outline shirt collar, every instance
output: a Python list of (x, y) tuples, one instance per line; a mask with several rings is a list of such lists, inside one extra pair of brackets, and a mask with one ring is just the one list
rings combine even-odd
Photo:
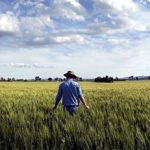
[(67, 81), (73, 81), (73, 79), (67, 79)]

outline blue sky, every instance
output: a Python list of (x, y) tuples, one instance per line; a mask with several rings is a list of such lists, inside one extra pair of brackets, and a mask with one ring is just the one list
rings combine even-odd
[(72, 69), (78, 76), (89, 78), (108, 75), (121, 77), (133, 75), (150, 75), (150, 43), (150, 0), (71, 0), (0, 0), (0, 77), (31, 78), (33, 78), (38, 75), (43, 78), (60, 76), (61, 78), (65, 72)]

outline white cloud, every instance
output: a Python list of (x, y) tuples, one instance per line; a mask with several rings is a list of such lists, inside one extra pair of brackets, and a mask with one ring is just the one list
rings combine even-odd
[(0, 34), (5, 35), (6, 34), (10, 34), (14, 33), (19, 32), (19, 21), (18, 20), (13, 13), (9, 12), (8, 12), (4, 14), (0, 14)]
[(116, 0), (109, 0), (107, 1), (109, 5), (120, 11), (122, 11), (126, 10), (136, 12), (138, 10), (138, 6), (132, 1), (134, 0), (118, 0), (120, 1)]
[(138, 6), (136, 5), (137, 4), (132, 1), (134, 0), (106, 0), (108, 1), (104, 0), (93, 0), (95, 1), (94, 5), (95, 11), (99, 11), (98, 12), (100, 11), (107, 14), (108, 13), (125, 12), (125, 13), (132, 12), (136, 12), (138, 10)]
[(22, 6), (26, 7), (30, 7), (30, 8), (26, 13), (29, 15), (36, 15), (34, 16), (45, 15), (51, 17), (59, 18), (58, 17), (70, 20), (82, 21), (84, 20), (85, 12), (86, 14), (84, 7), (80, 4), (78, 0), (55, 0), (51, 2), (52, 4), (52, 6), (47, 5), (42, 1), (38, 1), (24, 0), (18, 1), (20, 0), (17, 0), (13, 3), (14, 5), (15, 10), (17, 10), (17, 14), (20, 15), (24, 12), (21, 11), (23, 10), (19, 8)]
[(126, 39), (116, 39), (112, 38), (105, 41), (113, 45), (123, 46), (122, 45), (128, 46), (130, 44), (130, 40)]
[(16, 63), (12, 62), (9, 64), (2, 64), (1, 66), (7, 67), (11, 66), (9, 67), (18, 68), (54, 68), (54, 66), (52, 65), (46, 64), (48, 65), (44, 64), (41, 64), (37, 63), (29, 64), (21, 62), (22, 63)]
[(54, 68), (54, 66), (49, 64), (49, 65), (44, 64), (34, 63), (32, 66), (32, 67), (37, 68)]
[(48, 46), (53, 45), (53, 46), (55, 45), (56, 47), (61, 44), (63, 45), (72, 44), (82, 44), (80, 45), (86, 44), (88, 43), (88, 39), (83, 35), (76, 34), (72, 34), (72, 35), (68, 33), (56, 33), (58, 34), (54, 34), (48, 35), (48, 34), (41, 36), (37, 36), (30, 38), (29, 37), (26, 41), (26, 44), (29, 46)]
[(150, 11), (144, 10), (139, 11), (138, 13), (134, 14), (135, 21), (137, 25), (136, 28), (137, 30), (142, 31), (150, 31), (150, 27), (149, 29), (150, 25), (150, 20), (147, 18), (150, 18)]
[(43, 37), (36, 37), (32, 40), (36, 43), (43, 43), (45, 40), (45, 38)]
[(131, 18), (127, 16), (118, 16), (113, 20), (116, 21), (118, 27), (120, 24), (120, 26), (124, 31), (127, 30), (132, 30), (135, 31), (133, 30), (140, 31), (145, 31), (146, 29), (146, 25), (139, 21), (134, 19), (135, 18)]
[(63, 36), (59, 36), (55, 37), (54, 41), (56, 41), (58, 43), (77, 43), (82, 44), (86, 43), (86, 41), (83, 36), (79, 35), (70, 35), (66, 36), (67, 35)]
[(150, 22), (148, 18), (150, 17), (150, 12), (147, 11), (142, 9), (139, 5), (132, 0), (106, 0), (108, 1), (102, 0), (95, 0), (94, 7), (94, 11), (93, 15), (94, 15), (98, 16), (94, 19), (94, 22), (89, 25), (91, 29), (94, 32), (98, 31), (98, 33), (113, 34), (119, 32), (136, 31), (141, 32), (149, 30)]
[(30, 35), (32, 31), (32, 34), (39, 35), (41, 35), (42, 34), (44, 29), (46, 28), (44, 27), (49, 27), (49, 28), (53, 27), (53, 22), (50, 17), (44, 16), (40, 16), (36, 17), (23, 17), (21, 18), (21, 22), (22, 30), (26, 32), (24, 33), (29, 33)]
[(85, 10), (79, 2), (78, 0), (54, 0), (53, 6), (51, 12), (54, 17), (58, 17), (67, 19), (72, 20), (82, 21), (86, 18), (84, 17), (86, 13)]
[(26, 68), (31, 67), (29, 64), (21, 63), (15, 63), (11, 62), (10, 65), (12, 67), (23, 68), (25, 68), (28, 67)]
[(80, 1), (74, 0), (67, 0), (65, 1), (73, 5), (74, 7), (81, 8), (81, 6), (79, 2)]

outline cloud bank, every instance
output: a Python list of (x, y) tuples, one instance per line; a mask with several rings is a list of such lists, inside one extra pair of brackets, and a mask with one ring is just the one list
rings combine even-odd
[(0, 76), (8, 77), (9, 76), (22, 77), (29, 78), (39, 75), (44, 77), (51, 76), (61, 76), (67, 70), (73, 70), (83, 77), (94, 77), (98, 75), (107, 75), (105, 74), (116, 76), (139, 75), (149, 75), (149, 66), (148, 61), (150, 58), (149, 46), (150, 36), (150, 2), (147, 0), (106, 0), (93, 0), (89, 1), (85, 0), (55, 0), (51, 1), (47, 0), (17, 0), (11, 1), (7, 0), (0, 3), (1, 6), (0, 11), (0, 70), (1, 68)]

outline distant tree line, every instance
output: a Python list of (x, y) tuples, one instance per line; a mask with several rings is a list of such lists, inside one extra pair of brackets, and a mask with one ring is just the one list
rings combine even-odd
[(133, 76), (128, 77), (128, 80), (150, 80), (150, 76), (140, 76), (142, 77), (135, 76), (131, 75)]
[(94, 79), (96, 80), (93, 81), (98, 82), (113, 82), (113, 77), (106, 76), (104, 77), (100, 77), (100, 76)]
[(29, 80), (25, 79), (15, 79), (14, 77), (12, 78), (5, 78), (1, 77), (0, 80), (1, 81), (5, 82), (4, 81), (10, 82), (13, 81), (25, 81), (25, 82)]
[[(4, 81), (10, 82), (17, 81), (25, 81), (23, 82), (32, 81), (63, 81), (66, 79), (64, 78), (55, 77), (55, 78), (50, 77), (46, 79), (43, 79), (39, 76), (37, 76), (33, 79), (15, 79), (14, 77), (12, 78), (5, 78), (1, 77), (0, 80), (1, 81), (5, 82)], [(75, 80), (79, 81), (82, 81), (82, 78), (80, 77)]]
[[(76, 81), (88, 81), (103, 82), (108, 82), (119, 81), (134, 80), (150, 80), (150, 76), (148, 76), (144, 78), (137, 77), (131, 76), (127, 77), (129, 78), (124, 79), (118, 78), (119, 77), (114, 78), (110, 76), (109, 78), (109, 76), (101, 77), (99, 76), (94, 79), (82, 79), (82, 77), (77, 78)], [(39, 76), (37, 76), (33, 79), (15, 79), (14, 77), (12, 78), (8, 78), (0, 77), (0, 81), (4, 81), (2, 82), (7, 81), (7, 82), (20, 81), (25, 81), (23, 82), (32, 81), (51, 81), (49, 82), (54, 81), (63, 81), (66, 79), (64, 78), (56, 77), (54, 78), (50, 77), (46, 79), (43, 79)]]

